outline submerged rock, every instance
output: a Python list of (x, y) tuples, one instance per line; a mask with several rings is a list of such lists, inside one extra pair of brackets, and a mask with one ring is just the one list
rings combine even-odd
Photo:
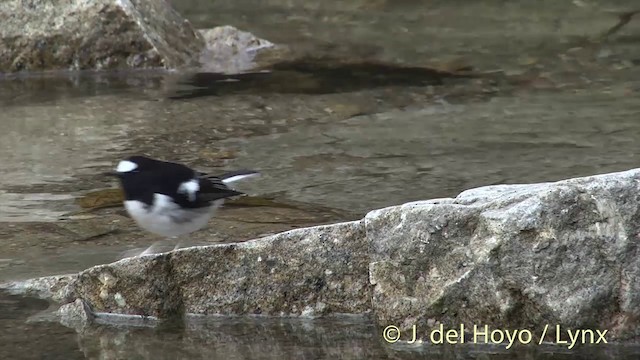
[(59, 69), (68, 70), (95, 69), (175, 67), (188, 65), (197, 61), (204, 44), (203, 40), (187, 21), (174, 11), (166, 1), (144, 0), (47, 1), (39, 0), (9, 0), (0, 2), (0, 72), (10, 72), (26, 70), (50, 70)]
[[(158, 316), (164, 318), (185, 314), (246, 314), (319, 316), (335, 313), (363, 314), (372, 310), (380, 326), (395, 325), (402, 331), (410, 331), (415, 324), (418, 337), (428, 340), (430, 331), (441, 325), (446, 329), (460, 329), (461, 323), (471, 337), (474, 326), (514, 330), (529, 330), (536, 339), (548, 324), (545, 339), (554, 341), (557, 329), (607, 330), (606, 341), (636, 338), (638, 334), (640, 306), (640, 272), (638, 243), (640, 234), (640, 169), (629, 171), (541, 184), (491, 186), (465, 191), (455, 198), (423, 201), (372, 211), (361, 221), (295, 230), (243, 243), (190, 248), (159, 255), (129, 259), (88, 269), (75, 276), (43, 279), (5, 285), (15, 291), (28, 292), (32, 287), (44, 298), (55, 294), (59, 302), (71, 302), (78, 298), (88, 302), (95, 311)], [(44, 290), (45, 284), (56, 290)]]
[(285, 57), (288, 53), (288, 49), (282, 46), (278, 46), (264, 39), (259, 38), (249, 32), (243, 31), (231, 26), (220, 26), (210, 29), (203, 29), (198, 31), (206, 43), (205, 48), (200, 57), (200, 66), (199, 71), (206, 72), (233, 74), (248, 71), (264, 65), (265, 61), (267, 64), (273, 58)]
[[(215, 72), (200, 72), (190, 73), (177, 79), (178, 87), (170, 99), (190, 99), (209, 96), (219, 96), (231, 94), (325, 94), (357, 91), (379, 87), (392, 86), (421, 86), (442, 85), (446, 79), (470, 78), (474, 75), (443, 71), (427, 67), (415, 67), (369, 60), (355, 60), (326, 57), (294, 57), (287, 59), (287, 49), (282, 47), (271, 48), (266, 47), (259, 54), (258, 60), (253, 63), (248, 62), (247, 51), (239, 51), (233, 55), (233, 46), (222, 45), (217, 49), (230, 48), (220, 52), (220, 56), (210, 63), (202, 65), (214, 68)], [(243, 73), (227, 74), (223, 72), (250, 70)], [(186, 89), (179, 88), (186, 85)]]

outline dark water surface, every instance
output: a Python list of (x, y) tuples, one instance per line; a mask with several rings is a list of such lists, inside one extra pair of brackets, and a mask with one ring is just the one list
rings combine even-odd
[[(355, 59), (407, 67), (472, 68), (479, 78), (434, 80), (423, 72), (371, 67), (324, 69), (316, 65), (252, 76), (239, 83), (221, 85), (188, 99), (171, 99), (177, 92), (180, 76), (154, 72), (133, 73), (32, 75), (0, 79), (0, 150), (3, 168), (0, 183), (0, 282), (82, 270), (89, 266), (116, 260), (122, 252), (145, 246), (158, 240), (138, 230), (118, 207), (83, 213), (75, 200), (92, 190), (115, 187), (113, 181), (98, 176), (127, 154), (140, 153), (183, 162), (213, 172), (236, 168), (257, 168), (264, 176), (242, 185), (243, 192), (272, 201), (269, 206), (225, 209), (210, 226), (187, 241), (194, 244), (239, 241), (297, 227), (359, 218), (369, 210), (410, 201), (453, 196), (468, 188), (499, 183), (524, 183), (556, 180), (638, 167), (640, 141), (640, 21), (633, 21), (605, 42), (593, 40), (617, 22), (615, 11), (632, 10), (637, 1), (383, 1), (214, 1), (174, 1), (175, 6), (199, 28), (230, 24), (291, 48), (301, 56)], [(568, 350), (558, 347), (525, 346), (507, 350), (496, 347), (388, 346), (370, 320), (353, 318), (326, 320), (218, 318), (192, 320), (185, 329), (103, 325), (77, 331), (46, 320), (48, 303), (4, 294), (0, 295), (0, 358), (5, 359), (414, 359), (637, 359), (639, 347), (610, 345)]]

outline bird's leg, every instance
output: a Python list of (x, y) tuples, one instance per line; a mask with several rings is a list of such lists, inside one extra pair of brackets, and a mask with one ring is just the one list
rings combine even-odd
[(177, 240), (176, 243), (176, 244), (172, 251), (174, 251), (180, 248), (181, 242), (179, 238), (180, 237), (172, 237), (173, 240)]
[(136, 256), (142, 256), (151, 254), (155, 253), (154, 250), (154, 249), (159, 242), (155, 242), (141, 253), (138, 255)]
[(121, 259), (128, 258), (134, 258), (155, 253), (154, 249), (159, 242), (155, 242), (150, 246), (143, 251), (138, 253), (139, 249), (134, 249), (127, 251), (126, 251), (121, 255)]

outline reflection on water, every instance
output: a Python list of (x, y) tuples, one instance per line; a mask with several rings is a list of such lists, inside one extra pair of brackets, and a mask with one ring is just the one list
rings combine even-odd
[(38, 299), (15, 296), (0, 291), (0, 359), (18, 359), (22, 360), (43, 359), (61, 360), (66, 359), (81, 359), (85, 358), (78, 349), (77, 336), (75, 331), (56, 323), (27, 323), (28, 318), (43, 311), (49, 307), (48, 303)]
[(30, 320), (44, 317), (38, 314), (48, 308), (48, 304), (40, 300), (15, 296), (0, 292), (0, 318), (4, 326), (0, 330), (0, 356), (4, 359), (24, 360), (29, 359), (201, 359), (229, 360), (322, 359), (341, 359), (348, 360), (371, 359), (489, 359), (513, 360), (520, 359), (543, 359), (554, 360), (583, 358), (592, 360), (635, 359), (640, 355), (640, 346), (607, 345), (603, 346), (584, 346), (570, 351), (560, 346), (518, 346), (507, 351), (503, 345), (476, 346), (472, 345), (446, 346), (395, 344), (391, 345), (384, 342), (380, 330), (367, 318), (346, 316), (329, 319), (289, 319), (226, 317), (189, 317), (185, 326), (151, 326), (151, 321), (138, 318), (127, 321), (129, 326), (116, 325), (113, 317), (97, 318), (97, 324), (73, 330), (53, 322)]
[(221, 318), (219, 319), (195, 319), (184, 330), (143, 328), (130, 328), (125, 331), (112, 327), (100, 327), (85, 331), (79, 335), (81, 345), (85, 353), (106, 353), (137, 357), (143, 359), (169, 358), (190, 359), (197, 358), (220, 359), (316, 359), (320, 358), (359, 359), (379, 358), (385, 351), (376, 340), (375, 330), (370, 322), (356, 319), (311, 321), (295, 320)]

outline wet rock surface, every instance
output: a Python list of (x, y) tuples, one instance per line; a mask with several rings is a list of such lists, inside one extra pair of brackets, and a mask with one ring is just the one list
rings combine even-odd
[(71, 1), (11, 0), (0, 2), (0, 20), (3, 25), (0, 30), (0, 72), (55, 70), (112, 69), (133, 68), (172, 68), (192, 64), (196, 61), (204, 45), (203, 40), (186, 19), (182, 18), (166, 1), (136, 0), (125, 0)]
[[(98, 266), (68, 277), (50, 277), (3, 285), (15, 292), (30, 293), (64, 302), (82, 298), (96, 311), (171, 318), (181, 317), (185, 314), (253, 314), (279, 316), (320, 316), (338, 313), (365, 314), (372, 310), (379, 325), (394, 324), (407, 331), (414, 325), (425, 331), (440, 324), (451, 329), (465, 323), (470, 330), (475, 323), (506, 328), (540, 330), (540, 324), (607, 330), (607, 341), (637, 339), (640, 283), (637, 240), (639, 232), (640, 170), (635, 170), (540, 184), (491, 186), (468, 190), (456, 197), (417, 202), (368, 212), (364, 220), (295, 230), (242, 243), (190, 248), (148, 257), (127, 259), (111, 264)], [(555, 334), (552, 328), (546, 336), (553, 338)]]

